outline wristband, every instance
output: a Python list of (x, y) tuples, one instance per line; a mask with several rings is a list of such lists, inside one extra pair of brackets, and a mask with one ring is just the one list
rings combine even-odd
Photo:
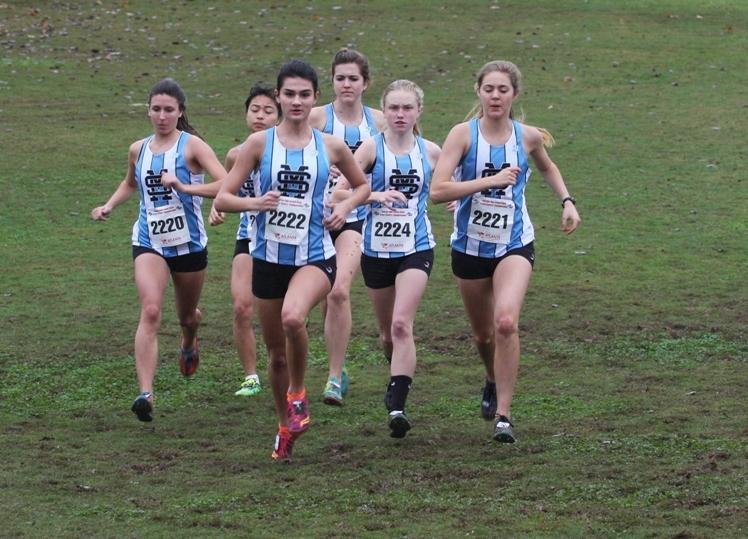
[(569, 201), (574, 205), (576, 205), (576, 200), (575, 198), (571, 196), (568, 196), (563, 199), (562, 198), (561, 204), (562, 208), (565, 207), (566, 202)]

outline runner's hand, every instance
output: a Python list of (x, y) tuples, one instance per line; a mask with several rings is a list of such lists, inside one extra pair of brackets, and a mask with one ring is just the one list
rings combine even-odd
[(407, 204), (407, 199), (404, 194), (397, 190), (391, 189), (383, 192), (377, 193), (374, 198), (376, 202), (380, 203), (388, 208), (393, 209), (399, 204)]
[(169, 172), (164, 172), (161, 176), (160, 182), (165, 188), (169, 188), (176, 191), (182, 191), (182, 184), (179, 180), (173, 173)]
[(112, 210), (109, 206), (105, 205), (98, 207), (94, 208), (91, 212), (91, 216), (93, 220), (98, 221), (106, 221), (111, 214)]
[(521, 171), (520, 167), (513, 166), (511, 167), (506, 167), (496, 174), (486, 177), (491, 183), (491, 188), (503, 188), (515, 185), (517, 180), (517, 177)]
[(215, 204), (212, 204), (210, 210), (208, 221), (211, 226), (217, 226), (223, 224), (225, 220), (225, 214), (216, 210), (215, 208)]

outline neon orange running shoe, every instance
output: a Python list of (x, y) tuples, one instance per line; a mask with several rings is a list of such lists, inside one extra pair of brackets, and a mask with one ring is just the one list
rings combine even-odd
[(295, 439), (294, 435), (289, 432), (283, 432), (279, 430), (276, 436), (274, 449), (271, 455), (272, 459), (277, 462), (281, 462), (290, 463), (292, 459), (292, 450)]
[(298, 435), (304, 432), (309, 428), (311, 421), (308, 409), (307, 397), (304, 397), (299, 400), (288, 400), (287, 408), (288, 428), (290, 433)]

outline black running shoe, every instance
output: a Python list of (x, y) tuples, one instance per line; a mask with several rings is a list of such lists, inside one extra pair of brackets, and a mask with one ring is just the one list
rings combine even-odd
[(388, 425), (391, 431), (390, 436), (394, 438), (404, 438), (406, 434), (411, 428), (411, 424), (407, 417), (403, 411), (391, 411), (389, 414), (389, 418)]
[(496, 420), (494, 430), (493, 439), (501, 443), (515, 443), (516, 439), (513, 434), (513, 430), (512, 429), (513, 425), (509, 419), (505, 416), (501, 415)]
[(483, 394), (481, 404), (481, 412), (482, 416), (486, 421), (491, 420), (495, 417), (497, 406), (497, 399), (496, 386), (495, 382), (486, 381), (483, 390)]
[(149, 392), (143, 392), (136, 398), (131, 407), (132, 412), (136, 414), (137, 418), (141, 421), (146, 422), (152, 421), (152, 415), (153, 407), (151, 401), (153, 395)]

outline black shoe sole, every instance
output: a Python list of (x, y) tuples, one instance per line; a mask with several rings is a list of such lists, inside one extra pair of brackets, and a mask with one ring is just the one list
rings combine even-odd
[(497, 433), (499, 434), (494, 434), (493, 439), (498, 442), (501, 443), (507, 443), (511, 444), (516, 442), (516, 438), (512, 435), (510, 435), (506, 433)]
[(391, 430), (390, 436), (394, 438), (404, 438), (409, 430), (411, 429), (411, 424), (405, 416), (396, 416), (389, 421), (389, 427)]
[(153, 409), (151, 403), (146, 399), (137, 398), (134, 402), (131, 408), (132, 412), (136, 415), (139, 420), (143, 422), (151, 422), (153, 418), (151, 414)]

